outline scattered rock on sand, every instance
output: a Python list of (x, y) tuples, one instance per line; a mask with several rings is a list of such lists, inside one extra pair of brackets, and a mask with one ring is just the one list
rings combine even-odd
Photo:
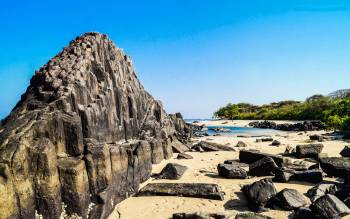
[(236, 145), (236, 147), (247, 147), (247, 144), (246, 143), (242, 141), (238, 141)]
[(328, 176), (339, 177), (344, 179), (346, 183), (349, 183), (350, 181), (350, 158), (342, 157), (327, 157), (325, 158), (320, 158), (320, 163), (321, 167), (323, 170)]
[(190, 155), (185, 153), (179, 153), (177, 157), (177, 159), (192, 159), (194, 158)]
[(350, 157), (350, 147), (349, 146), (345, 146), (344, 148), (340, 153), (341, 156), (344, 157)]
[(246, 168), (244, 167), (249, 167), (249, 164), (238, 162), (240, 161), (234, 160), (226, 160), (225, 159), (224, 164), (230, 164), (241, 167)]
[(173, 215), (172, 219), (233, 219), (234, 217), (233, 215), (221, 214), (216, 213), (214, 214), (209, 214), (197, 212), (198, 213), (177, 213), (173, 214)]
[(310, 208), (315, 214), (317, 216), (324, 219), (337, 219), (347, 215), (350, 213), (350, 209), (340, 200), (335, 196), (330, 194), (321, 197), (316, 200), (310, 207)]
[(218, 172), (220, 176), (230, 179), (246, 179), (248, 175), (247, 174), (246, 170), (245, 170), (242, 168), (233, 164), (219, 164), (217, 167)]
[(249, 175), (252, 176), (272, 176), (274, 175), (274, 171), (279, 168), (271, 157), (265, 157), (249, 165)]
[(159, 175), (158, 178), (165, 179), (171, 179), (173, 180), (180, 179), (187, 169), (187, 167), (179, 164), (173, 163), (168, 163), (163, 169)]
[(271, 200), (269, 200), (268, 206), (274, 208), (281, 208), (285, 210), (294, 210), (307, 205), (308, 203), (305, 196), (298, 192), (297, 190), (293, 189), (286, 188), (276, 194)]
[[(350, 198), (350, 186), (348, 185), (344, 186), (342, 188), (335, 192), (335, 196), (339, 198), (340, 200), (344, 202), (346, 200)], [(346, 205), (349, 207), (350, 207), (350, 205)]]
[(253, 211), (258, 212), (263, 211), (266, 204), (270, 198), (277, 194), (277, 191), (271, 179), (266, 178), (253, 183), (252, 184), (243, 186), (241, 190), (245, 195), (248, 201), (248, 207)]
[(315, 215), (314, 214), (311, 210), (310, 208), (302, 207), (300, 208), (294, 212), (293, 218), (291, 219), (315, 219)]
[(281, 168), (279, 168), (274, 171), (275, 178), (274, 176), (273, 181), (276, 182), (280, 182), (284, 183), (289, 181), (292, 178), (295, 173), (295, 171), (291, 169)]
[(277, 140), (273, 140), (275, 141), (272, 141), (271, 146), (280, 146), (281, 144), (281, 142)]
[(313, 141), (317, 141), (321, 142), (324, 141), (324, 137), (322, 135), (314, 134), (316, 135), (311, 135), (310, 134), (309, 139)]
[(282, 166), (283, 162), (283, 157), (278, 155), (269, 154), (261, 152), (257, 150), (241, 150), (239, 153), (239, 158), (240, 162), (246, 163), (250, 164), (255, 162), (265, 157), (271, 157), (278, 166)]
[(196, 151), (200, 151), (200, 148), (204, 150), (205, 151), (234, 151), (236, 150), (228, 146), (211, 142), (202, 141), (192, 146), (192, 149), (195, 149)]
[(238, 213), (235, 218), (236, 219), (274, 219), (272, 218), (271, 217), (256, 213), (252, 212), (245, 212), (241, 213)]
[(318, 169), (312, 169), (314, 170), (299, 171), (295, 171), (295, 172), (291, 179), (296, 181), (300, 181), (314, 183), (318, 183), (323, 181), (323, 174), (322, 170)]
[(283, 156), (293, 156), (295, 153), (295, 148), (291, 147), (293, 146), (287, 145), (284, 154), (283, 152)]
[(255, 142), (268, 142), (273, 141), (273, 138), (260, 138), (255, 140), (257, 141)]
[(326, 184), (320, 184), (315, 186), (311, 188), (307, 191), (307, 195), (313, 203), (315, 201), (319, 198), (327, 194), (335, 194), (335, 193), (337, 190), (337, 186), (334, 184), (328, 183), (324, 183)]
[(189, 197), (209, 199), (218, 200), (224, 200), (224, 193), (217, 184), (195, 183), (150, 183), (144, 187), (139, 191), (138, 196), (170, 196)]
[(296, 157), (301, 158), (318, 158), (318, 154), (320, 154), (321, 153), (324, 146), (322, 145), (324, 144), (307, 144), (303, 145), (297, 145), (296, 148), (296, 154), (295, 152)]

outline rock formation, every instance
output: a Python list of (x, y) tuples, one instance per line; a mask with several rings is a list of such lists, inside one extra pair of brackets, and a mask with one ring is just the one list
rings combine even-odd
[(66, 48), (35, 73), (30, 82), (29, 86), (9, 116), (1, 122), (0, 129), (0, 218), (35, 218), (35, 215), (41, 215), (45, 218), (58, 218), (62, 215), (71, 215), (86, 218), (106, 218), (117, 203), (126, 198), (138, 190), (139, 184), (150, 177), (152, 165), (172, 156), (172, 141), (185, 143), (190, 135), (190, 128), (183, 122), (181, 114), (167, 115), (163, 109), (161, 103), (155, 100), (144, 89), (137, 78), (131, 60), (104, 35), (97, 33), (87, 33), (72, 41)]

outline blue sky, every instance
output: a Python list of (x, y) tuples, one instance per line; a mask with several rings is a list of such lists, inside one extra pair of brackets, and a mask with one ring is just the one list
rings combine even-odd
[(350, 0), (307, 1), (271, 0), (231, 0), (211, 1), (207, 0), (129, 1), (67, 1), (14, 1), (3, 2), (0, 11), (0, 82), (0, 118), (6, 117), (24, 92), (34, 71), (45, 63), (78, 35), (90, 31), (96, 31), (108, 34), (111, 39), (131, 56), (142, 84), (156, 99), (160, 99), (168, 112), (181, 112), (188, 118), (199, 118), (210, 117), (217, 108), (230, 102), (247, 102), (259, 104), (288, 99), (302, 100), (311, 95), (318, 93), (327, 94), (335, 90), (350, 87)]

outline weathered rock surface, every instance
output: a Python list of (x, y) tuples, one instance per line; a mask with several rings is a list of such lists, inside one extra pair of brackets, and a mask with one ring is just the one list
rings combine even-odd
[(287, 182), (292, 178), (295, 173), (295, 171), (290, 169), (283, 168), (279, 168), (274, 171), (274, 176), (273, 181), (276, 182), (283, 182), (281, 183)]
[(72, 43), (34, 74), (26, 91), (9, 116), (2, 121), (0, 133), (0, 204), (0, 214), (0, 218), (34, 218), (36, 212), (46, 218), (59, 218), (63, 210), (68, 215), (75, 215), (85, 218), (106, 218), (113, 209), (114, 205), (127, 197), (138, 189), (140, 183), (150, 177), (152, 163), (158, 163), (163, 159), (172, 157), (172, 142), (179, 140), (185, 144), (192, 131), (184, 122), (180, 114), (167, 116), (160, 102), (155, 100), (144, 89), (137, 78), (131, 60), (104, 35), (97, 33), (88, 33), (70, 42)]
[(295, 172), (291, 178), (292, 180), (299, 181), (314, 183), (318, 183), (323, 181), (323, 174), (322, 170), (318, 169), (312, 169), (314, 170), (299, 171), (295, 171)]
[(346, 183), (349, 183), (350, 177), (350, 158), (340, 157), (328, 157), (324, 158), (320, 158), (320, 163), (321, 167), (325, 173), (329, 176), (334, 177), (339, 177), (344, 179)]
[(305, 197), (295, 189), (291, 189), (285, 188), (287, 189), (284, 189), (278, 193), (270, 200), (269, 201), (268, 205), (273, 208), (277, 207), (281, 208), (285, 210), (294, 210), (307, 205), (308, 203)]
[(295, 153), (296, 157), (301, 158), (318, 158), (318, 155), (322, 152), (323, 146), (324, 148), (323, 144), (306, 144), (304, 145), (297, 145), (296, 147), (296, 151)]
[(144, 187), (139, 191), (138, 196), (173, 196), (188, 197), (203, 198), (217, 200), (224, 200), (224, 194), (220, 188), (217, 184), (193, 183), (150, 183)]
[(344, 157), (350, 157), (350, 147), (349, 146), (345, 146), (344, 148), (340, 153), (341, 156)]
[(225, 178), (232, 179), (246, 179), (248, 176), (247, 171), (242, 168), (241, 167), (234, 164), (219, 164), (217, 168), (218, 170), (219, 175)]
[(236, 145), (236, 147), (247, 147), (247, 144), (246, 143), (242, 141), (238, 141)]
[(185, 172), (188, 168), (185, 166), (179, 164), (173, 163), (168, 163), (162, 170), (158, 177), (161, 179), (171, 179), (173, 180), (180, 179)]
[(194, 158), (190, 155), (185, 153), (179, 153), (177, 157), (177, 159), (192, 159)]
[(340, 189), (338, 190), (334, 193), (336, 197), (337, 197), (342, 201), (349, 207), (350, 207), (348, 200), (349, 200), (350, 196), (350, 187), (349, 185), (345, 185), (347, 186), (344, 186)]
[(330, 194), (324, 195), (326, 196), (321, 197), (314, 202), (310, 207), (311, 209), (317, 217), (325, 219), (338, 219), (349, 214), (350, 214), (350, 209), (341, 201), (335, 196)]
[(198, 213), (177, 213), (173, 214), (173, 215), (172, 219), (232, 219), (236, 218), (231, 214), (223, 213), (211, 213), (211, 214), (196, 212)]
[(239, 153), (239, 160), (244, 163), (251, 164), (265, 157), (271, 157), (278, 166), (281, 167), (284, 161), (283, 162), (283, 157), (281, 156), (270, 154), (265, 153), (255, 150), (241, 150)]
[(201, 151), (201, 148), (204, 151), (208, 152), (215, 151), (235, 151), (235, 149), (231, 147), (224, 145), (212, 142), (202, 141), (192, 146), (192, 150), (193, 149), (197, 151)]
[(310, 208), (302, 207), (300, 208), (294, 212), (292, 219), (314, 219), (315, 217), (315, 216), (311, 209)]
[(271, 137), (267, 138), (262, 138), (256, 139), (256, 142), (272, 142), (273, 140), (273, 138), (269, 138)]
[(271, 157), (265, 157), (249, 165), (249, 175), (252, 176), (274, 176), (274, 173), (277, 168), (278, 170), (278, 167), (274, 161)]
[(315, 141), (321, 142), (324, 141), (324, 137), (322, 135), (318, 135), (317, 134), (313, 135), (310, 135), (309, 138), (310, 140)]
[(273, 140), (271, 144), (271, 146), (280, 146), (281, 144), (281, 142), (277, 140)]
[(245, 195), (248, 201), (248, 206), (252, 211), (259, 212), (264, 210), (264, 208), (267, 203), (273, 196), (277, 194), (277, 191), (271, 179), (263, 179), (248, 185), (243, 186), (241, 190)]
[(307, 191), (307, 195), (310, 199), (313, 202), (317, 200), (319, 198), (327, 194), (335, 194), (337, 190), (337, 186), (334, 184), (328, 183), (324, 183), (326, 184), (320, 184), (315, 186), (311, 188)]
[(242, 213), (238, 213), (235, 218), (236, 219), (274, 219), (268, 216), (252, 212), (244, 212)]

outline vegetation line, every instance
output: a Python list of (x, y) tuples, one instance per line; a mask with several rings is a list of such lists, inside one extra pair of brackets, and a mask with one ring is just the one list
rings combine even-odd
[(328, 127), (340, 130), (345, 130), (350, 131), (350, 95), (342, 95), (341, 97), (335, 96), (314, 95), (308, 98), (304, 101), (283, 101), (259, 106), (246, 103), (230, 104), (224, 107), (222, 107), (214, 113), (214, 117), (224, 119), (237, 119), (246, 120), (250, 119), (267, 120), (320, 120), (326, 123)]

